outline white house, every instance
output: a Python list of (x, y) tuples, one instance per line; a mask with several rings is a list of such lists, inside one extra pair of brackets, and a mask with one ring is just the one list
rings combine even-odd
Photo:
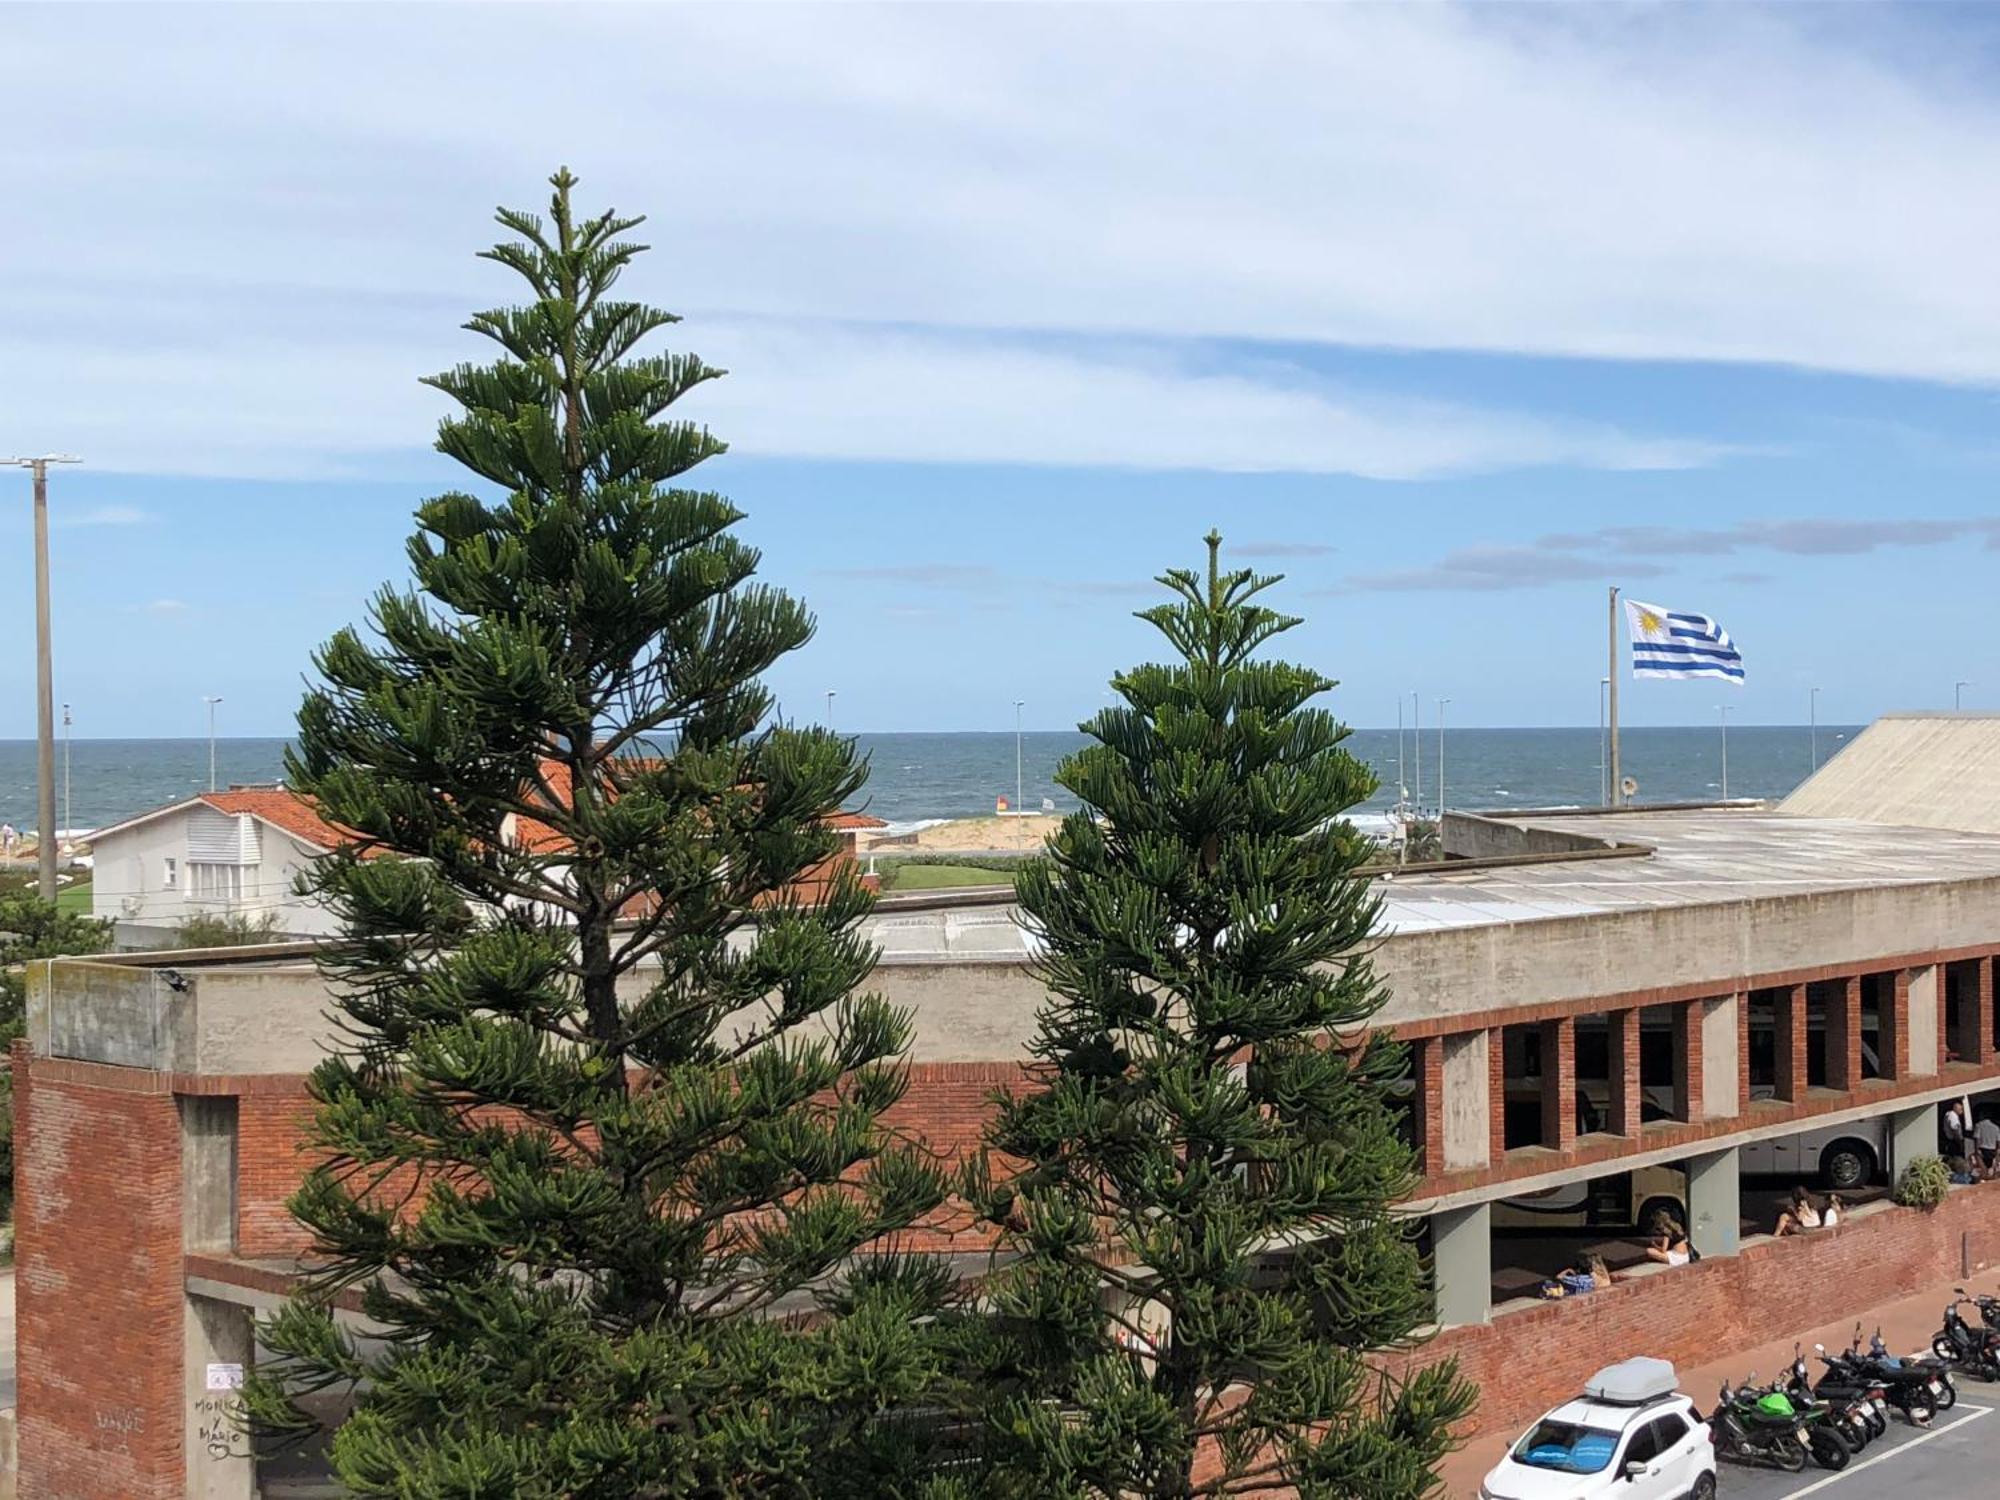
[(338, 930), (329, 912), (295, 892), (296, 877), (311, 861), (352, 837), (320, 817), (311, 800), (280, 785), (206, 793), (131, 818), (93, 833), (93, 915), (114, 921), (116, 942), (125, 949), (173, 944), (180, 923), (197, 914), (259, 918), (273, 913), (279, 937), (315, 937)]

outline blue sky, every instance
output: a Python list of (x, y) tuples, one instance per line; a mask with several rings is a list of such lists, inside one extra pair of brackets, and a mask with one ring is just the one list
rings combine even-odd
[[(85, 735), (200, 734), (208, 692), (234, 734), (285, 732), (313, 646), (401, 568), (410, 508), (455, 477), (427, 448), (440, 403), (415, 378), (480, 352), (457, 324), (514, 289), (482, 261), (495, 203), (537, 207), (554, 164), (580, 172), (585, 200), (651, 215), (633, 290), (686, 315), (674, 339), (733, 371), (688, 402), (734, 449), (712, 467), (777, 581), (811, 601), (821, 634), (774, 682), (790, 710), (860, 729), (982, 728), (1068, 726), (1103, 701), (1105, 677), (1153, 648), (1129, 612), (1218, 525), (1238, 557), (1290, 575), (1278, 598), (1309, 618), (1290, 646), (1344, 682), (1335, 704), (1354, 723), (1392, 723), (1398, 694), (1451, 697), (1457, 724), (1595, 723), (1606, 585), (1723, 620), (1745, 652), (1749, 685), (1630, 684), (1628, 723), (1709, 722), (1725, 695), (1742, 723), (1800, 721), (1811, 684), (1828, 722), (1948, 702), (2000, 706), (2000, 649), (1987, 618), (2000, 537), (2000, 116), (1991, 15), (1965, 8), (933, 7), (14, 7), (0, 10), (0, 152), (13, 206), (0, 247), (0, 452), (82, 453), (54, 482), (58, 688)], [(33, 732), (27, 477), (0, 475), (0, 738)]]

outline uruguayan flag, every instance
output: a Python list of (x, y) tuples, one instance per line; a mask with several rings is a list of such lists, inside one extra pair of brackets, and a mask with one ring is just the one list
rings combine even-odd
[(1629, 599), (1625, 601), (1635, 677), (1676, 678), (1719, 677), (1741, 686), (1744, 680), (1743, 662), (1728, 633), (1714, 620), (1704, 615), (1671, 611), (1658, 606)]

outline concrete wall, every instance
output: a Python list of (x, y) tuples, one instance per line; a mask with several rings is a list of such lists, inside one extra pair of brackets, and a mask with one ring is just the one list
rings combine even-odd
[(1374, 950), (1374, 965), (1392, 994), (1382, 1020), (1391, 1023), (1436, 1021), (1467, 1013), (1669, 989), (1713, 986), (1716, 992), (1733, 992), (1755, 977), (1833, 966), (1867, 969), (1883, 957), (1990, 945), (2000, 928), (2000, 878), (1974, 881), (1879, 886), (1765, 899), (1599, 913), (1583, 916), (1391, 934)]
[[(1458, 859), (1503, 858), (1526, 855), (1562, 855), (1613, 848), (1613, 839), (1594, 837), (1573, 831), (1526, 824), (1512, 819), (1489, 817), (1473, 813), (1446, 811), (1441, 828), (1442, 844), (1447, 857)], [(1607, 834), (1616, 826), (1607, 822)]]

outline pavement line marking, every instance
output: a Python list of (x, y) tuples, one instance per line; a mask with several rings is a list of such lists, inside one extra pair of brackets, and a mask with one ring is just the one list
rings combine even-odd
[(1962, 1410), (1967, 1414), (1962, 1418), (1934, 1426), (1919, 1436), (1857, 1463), (1852, 1463), (1844, 1470), (1831, 1474), (1790, 1494), (1786, 1500), (1802, 1500), (1879, 1463), (1886, 1461), (1991, 1413), (1996, 1408), (1960, 1405), (1953, 1410)]

